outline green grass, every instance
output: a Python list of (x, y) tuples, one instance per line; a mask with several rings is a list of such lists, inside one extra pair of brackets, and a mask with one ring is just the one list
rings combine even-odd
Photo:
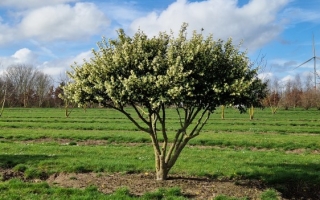
[(90, 186), (83, 190), (66, 188), (50, 187), (46, 182), (38, 183), (30, 183), (24, 182), (18, 179), (12, 179), (5, 182), (0, 182), (0, 199), (16, 200), (17, 199), (35, 199), (33, 200), (42, 199), (83, 199), (81, 200), (89, 199), (112, 199), (109, 195), (109, 197), (98, 191), (96, 187)]
[(215, 196), (214, 200), (248, 200), (248, 198), (244, 197), (245, 198), (241, 198), (229, 197), (224, 195), (220, 195), (216, 197)]
[[(26, 179), (38, 178), (43, 179), (54, 173), (61, 172), (104, 172), (108, 173), (119, 172), (126, 173), (154, 171), (154, 158), (149, 136), (145, 133), (141, 132), (120, 113), (109, 109), (87, 109), (86, 113), (81, 109), (74, 109), (69, 118), (64, 117), (64, 109), (37, 109), (7, 108), (0, 120), (0, 168), (23, 172)], [(281, 110), (273, 116), (269, 110), (256, 110), (254, 120), (249, 120), (248, 114), (240, 114), (235, 109), (227, 108), (224, 120), (220, 119), (220, 109), (215, 112), (199, 136), (190, 141), (190, 145), (186, 147), (170, 173), (211, 177), (212, 178), (249, 179), (258, 179), (284, 193), (288, 190), (287, 183), (292, 184), (303, 189), (309, 188), (320, 188), (320, 159), (319, 155), (320, 143), (320, 110)], [(178, 121), (174, 109), (168, 109), (168, 132), (170, 137), (178, 127)], [(56, 192), (64, 189), (52, 188), (40, 189), (49, 186), (27, 184), (26, 188), (40, 188), (39, 199), (47, 195), (53, 198)], [(12, 192), (8, 189), (0, 189), (6, 192), (1, 194), (0, 199), (12, 195), (12, 199), (16, 199), (28, 192)], [(93, 140), (104, 141), (94, 145), (81, 145), (82, 141)], [(1, 188), (6, 188), (15, 183), (7, 182), (1, 182)], [(66, 189), (76, 199), (79, 191)], [(101, 194), (96, 191), (90, 191), (99, 199)], [(36, 195), (31, 192), (29, 198), (37, 199)], [(85, 197), (81, 189), (79, 196)], [(129, 143), (138, 143), (134, 145), (126, 145)], [(70, 195), (62, 197), (69, 199)]]
[(261, 200), (278, 200), (280, 199), (279, 195), (276, 190), (272, 189), (269, 189), (265, 191), (261, 194)]
[[(149, 172), (153, 170), (154, 161), (152, 149), (151, 145), (140, 145), (135, 147), (123, 145), (89, 146), (78, 146), (39, 144), (7, 143), (3, 143), (0, 147), (0, 151), (5, 153), (0, 156), (1, 168), (13, 168), (29, 172), (31, 178), (36, 177), (42, 173), (52, 174), (59, 172)], [(214, 148), (204, 149), (206, 150), (193, 147), (187, 147), (183, 152), (176, 165), (172, 170), (172, 173), (180, 173), (201, 176), (221, 176), (233, 178), (247, 178), (262, 179), (268, 182), (274, 183), (288, 180), (288, 178), (294, 178), (307, 181), (312, 180), (316, 182), (320, 180), (320, 160), (319, 155), (311, 153), (298, 154), (274, 151), (254, 151), (243, 149), (235, 150), (231, 148), (219, 149)]]
[[(319, 111), (315, 110), (311, 111), (283, 111), (273, 115), (267, 110), (256, 110), (256, 119), (251, 122), (246, 114), (240, 114), (234, 109), (228, 108), (226, 114), (226, 120), (220, 120), (219, 110), (213, 115), (204, 128), (202, 134), (189, 143), (193, 145), (224, 146), (235, 146), (247, 148), (263, 148), (284, 150), (301, 149), (309, 149), (314, 150), (320, 148), (320, 130), (320, 126)], [(6, 113), (0, 120), (0, 125), (2, 132), (1, 137), (8, 140), (30, 140), (47, 138), (60, 139), (81, 140), (103, 140), (120, 143), (131, 142), (145, 143), (151, 141), (147, 134), (140, 131), (128, 120), (118, 112), (108, 109), (88, 109), (86, 113), (79, 109), (75, 109), (69, 119), (65, 118), (62, 109), (6, 109)], [(178, 126), (177, 120), (174, 116), (174, 108), (168, 111), (169, 118), (168, 125), (169, 134), (173, 134)]]
[(30, 183), (24, 182), (18, 179), (13, 179), (4, 182), (0, 182), (0, 199), (12, 200), (23, 199), (27, 200), (31, 199), (35, 200), (46, 199), (73, 200), (111, 200), (118, 199), (127, 200), (138, 199), (142, 200), (159, 199), (172, 199), (181, 200), (186, 199), (181, 192), (180, 188), (160, 188), (156, 191), (147, 193), (139, 197), (132, 195), (127, 188), (120, 188), (116, 190), (113, 194), (106, 195), (98, 191), (97, 187), (93, 186), (89, 186), (83, 190), (79, 189), (53, 187), (49, 186), (46, 182), (38, 183)]

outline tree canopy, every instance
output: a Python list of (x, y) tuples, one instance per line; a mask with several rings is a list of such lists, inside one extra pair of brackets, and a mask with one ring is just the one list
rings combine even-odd
[[(194, 31), (190, 38), (187, 35), (187, 25), (183, 24), (177, 37), (172, 33), (160, 32), (158, 36), (150, 38), (140, 30), (131, 37), (125, 34), (123, 30), (118, 30), (118, 39), (103, 40), (98, 43), (99, 50), (93, 50), (94, 57), (83, 64), (71, 66), (74, 70), (68, 73), (72, 81), (64, 87), (64, 99), (77, 103), (81, 106), (89, 102), (94, 102), (106, 107), (115, 109), (126, 115), (140, 130), (144, 131), (150, 135), (154, 149), (157, 175), (158, 180), (165, 180), (169, 171), (175, 163), (182, 150), (189, 140), (197, 136), (217, 106), (222, 105), (238, 105), (240, 110), (244, 111), (245, 106), (251, 105), (260, 106), (260, 98), (264, 98), (266, 85), (257, 76), (257, 69), (252, 69), (252, 64), (244, 52), (240, 51), (240, 46), (233, 45), (231, 39), (226, 41), (220, 40), (214, 41), (212, 34), (207, 37)], [(166, 126), (166, 112), (167, 107), (174, 107), (177, 111), (177, 119), (180, 123), (180, 128), (176, 130), (173, 138), (168, 138), (168, 130)], [(137, 115), (133, 116), (127, 108), (133, 108)]]

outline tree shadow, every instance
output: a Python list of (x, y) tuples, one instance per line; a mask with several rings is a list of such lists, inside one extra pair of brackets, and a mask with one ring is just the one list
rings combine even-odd
[[(15, 178), (22, 179), (24, 180), (38, 178), (42, 180), (46, 180), (49, 176), (47, 172), (42, 170), (39, 170), (35, 168), (31, 167), (27, 167), (27, 165), (37, 165), (37, 163), (43, 160), (48, 160), (48, 159), (52, 160), (57, 158), (57, 156), (39, 155), (26, 155), (22, 154), (24, 155), (0, 155), (0, 162), (1, 180), (5, 181), (8, 180)], [(26, 171), (29, 170), (28, 172)]]
[(19, 164), (24, 164), (32, 162), (38, 162), (42, 160), (50, 159), (54, 159), (58, 158), (56, 156), (40, 155), (23, 155), (25, 154), (19, 155), (13, 155), (9, 154), (7, 155), (0, 155), (0, 168), (5, 169), (9, 169)]
[(276, 189), (281, 192), (284, 198), (293, 199), (320, 199), (320, 165), (318, 164), (308, 163), (304, 165), (300, 164), (281, 163), (276, 165), (261, 163), (250, 163), (251, 168), (252, 166), (259, 167), (255, 169), (263, 169), (258, 171), (258, 170), (251, 172), (244, 172), (243, 176), (250, 179), (259, 179), (264, 181), (267, 185)]
[[(226, 181), (227, 182), (233, 181), (238, 185), (263, 189), (268, 188), (273, 188), (280, 192), (281, 192), (283, 198), (288, 199), (320, 199), (320, 164), (309, 163), (305, 165), (299, 164), (281, 163), (283, 164), (270, 164), (255, 162), (251, 163), (248, 163), (247, 169), (251, 170), (238, 171), (236, 176), (231, 178), (231, 180), (227, 178), (221, 180), (221, 176), (223, 176), (223, 174), (220, 175), (219, 181), (222, 182)], [(181, 179), (182, 180), (193, 180), (201, 182), (210, 182), (216, 180), (218, 177), (208, 174), (204, 177), (194, 177), (172, 176), (169, 177), (169, 180)]]

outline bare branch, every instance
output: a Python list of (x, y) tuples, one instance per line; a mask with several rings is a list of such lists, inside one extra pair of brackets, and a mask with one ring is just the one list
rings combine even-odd
[(150, 134), (152, 133), (150, 129), (151, 128), (145, 128), (139, 125), (139, 124), (132, 116), (131, 118), (131, 114), (124, 110), (122, 106), (119, 108), (114, 106), (110, 104), (109, 103), (110, 108), (112, 108), (116, 110), (117, 110), (125, 115), (137, 128), (141, 130)]
[[(190, 133), (189, 136), (193, 138), (194, 137), (199, 133), (207, 121), (210, 115), (210, 112), (206, 109), (208, 108), (205, 108), (197, 122), (197, 123), (193, 129)], [(198, 126), (202, 123), (201, 122), (204, 116), (208, 111), (208, 115), (207, 117), (202, 124), (198, 130)]]
[[(144, 114), (148, 114), (144, 112), (143, 109), (133, 103), (131, 103), (131, 105), (135, 110), (139, 117), (143, 122), (149, 126), (151, 125), (149, 121), (147, 121), (143, 116), (143, 115)], [(142, 111), (144, 113), (142, 114), (141, 113)]]

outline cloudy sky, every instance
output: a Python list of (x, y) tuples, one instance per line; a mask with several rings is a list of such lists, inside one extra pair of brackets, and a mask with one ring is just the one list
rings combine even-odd
[(266, 62), (264, 73), (285, 80), (298, 74), (304, 75), (313, 72), (313, 62), (308, 63), (296, 69), (296, 66), (313, 57), (312, 44), (312, 38), (314, 34), (316, 50), (320, 53), (320, 0), (315, 0), (45, 0), (0, 0), (0, 73), (12, 64), (20, 63), (34, 66), (53, 76), (57, 79), (64, 74), (66, 70), (70, 70), (70, 65), (74, 62), (80, 63), (91, 56), (91, 48), (97, 48), (96, 44), (102, 37), (111, 38), (116, 37), (116, 29), (123, 28), (130, 36), (139, 28), (149, 35), (155, 35), (160, 31), (178, 31), (183, 22), (188, 22), (190, 31), (204, 29), (203, 34), (213, 33), (215, 39), (225, 39), (232, 37), (235, 43), (243, 42), (243, 48), (247, 50), (249, 56), (253, 61), (262, 56)]

